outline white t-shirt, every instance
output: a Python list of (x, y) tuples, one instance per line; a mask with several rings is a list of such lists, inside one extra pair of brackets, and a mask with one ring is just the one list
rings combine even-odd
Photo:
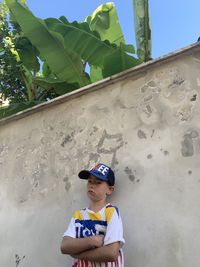
[(104, 235), (104, 246), (116, 242), (120, 242), (120, 248), (119, 255), (117, 261), (113, 262), (95, 262), (77, 259), (74, 259), (74, 263), (73, 263), (72, 267), (124, 267), (124, 262), (123, 253), (121, 247), (125, 242), (123, 236), (123, 230), (122, 221), (117, 207), (113, 206), (109, 203), (97, 213), (92, 211), (87, 208), (75, 211), (75, 212), (70, 222), (68, 227), (63, 236), (68, 236), (74, 238), (82, 238), (94, 235)]

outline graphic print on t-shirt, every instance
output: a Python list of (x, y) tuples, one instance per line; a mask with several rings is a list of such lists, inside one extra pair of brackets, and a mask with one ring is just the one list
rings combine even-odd
[(80, 238), (87, 237), (95, 235), (105, 235), (107, 223), (106, 221), (101, 221), (87, 220), (83, 220), (75, 219), (75, 220), (76, 238)]
[[(123, 232), (123, 228), (121, 218), (117, 207), (112, 206), (111, 204), (108, 204), (98, 212), (95, 212), (86, 208), (80, 210), (76, 210), (67, 229), (63, 236), (69, 236), (75, 238), (82, 238), (95, 235), (104, 235), (104, 245), (108, 245), (115, 242), (120, 242), (121, 246), (124, 244)], [(120, 247), (118, 259), (112, 262), (97, 262), (86, 260), (74, 259), (74, 263), (73, 263), (72, 267), (123, 267), (124, 265), (123, 253)]]

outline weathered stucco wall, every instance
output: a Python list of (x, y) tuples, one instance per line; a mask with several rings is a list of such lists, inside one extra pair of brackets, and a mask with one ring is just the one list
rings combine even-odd
[(77, 172), (84, 167), (89, 167), (99, 161), (110, 164), (116, 170), (117, 182), (116, 191), (112, 198), (112, 202), (119, 206), (123, 218), (126, 243), (124, 249), (126, 260), (126, 267), (198, 267), (200, 262), (199, 250), (200, 246), (200, 178), (199, 173), (200, 151), (200, 51), (197, 45), (183, 51), (116, 76), (112, 80), (108, 79), (93, 86), (61, 98), (48, 104), (0, 123), (0, 238), (1, 246), (0, 267), (15, 267), (15, 253), (26, 258), (20, 262), (20, 267), (41, 267), (70, 266), (68, 258), (60, 254), (59, 248), (62, 234), (66, 227), (74, 209), (87, 206), (87, 200), (84, 194), (85, 182), (77, 179)]

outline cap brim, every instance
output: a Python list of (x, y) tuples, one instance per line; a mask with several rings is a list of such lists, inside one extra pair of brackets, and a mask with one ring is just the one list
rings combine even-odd
[(78, 178), (84, 179), (88, 179), (88, 178), (90, 174), (91, 173), (87, 170), (83, 170), (81, 171), (80, 171), (78, 175), (80, 177)]

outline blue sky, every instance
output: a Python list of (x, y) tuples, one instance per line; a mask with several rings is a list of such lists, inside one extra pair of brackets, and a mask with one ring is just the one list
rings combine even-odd
[[(152, 57), (155, 58), (162, 56), (196, 42), (200, 34), (200, 0), (157, 0), (149, 0), (152, 34)], [(77, 20), (78, 21), (83, 21), (85, 17), (89, 15), (101, 4), (108, 2), (109, 1), (93, 0), (75, 0), (71, 1), (63, 0), (48, 0), (44, 1), (38, 0), (27, 0), (27, 4), (34, 14), (40, 18), (55, 17), (57, 18), (62, 15), (66, 16), (69, 21)], [(134, 24), (132, 4), (132, 0), (115, 0), (114, 2), (117, 10), (121, 26), (127, 43), (133, 44), (135, 47)]]

